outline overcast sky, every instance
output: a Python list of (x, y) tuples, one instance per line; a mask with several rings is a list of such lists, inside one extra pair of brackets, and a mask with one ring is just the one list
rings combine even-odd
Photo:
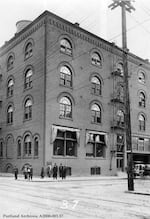
[[(13, 37), (16, 30), (16, 22), (20, 20), (29, 20), (33, 21), (37, 17), (46, 10), (50, 11), (67, 20), (73, 23), (78, 22), (81, 27), (109, 41), (114, 42), (121, 47), (121, 11), (120, 7), (119, 7), (111, 11), (108, 7), (112, 2), (112, 0), (0, 0), (0, 26), (1, 30), (0, 35), (0, 47), (7, 41)], [(127, 12), (127, 30), (128, 28), (127, 37), (128, 37), (127, 42), (129, 50), (136, 55), (142, 58), (146, 59), (150, 59), (150, 0), (136, 0), (132, 3), (137, 10), (130, 13)]]

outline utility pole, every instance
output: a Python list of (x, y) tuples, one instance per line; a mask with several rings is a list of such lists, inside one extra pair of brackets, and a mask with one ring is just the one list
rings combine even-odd
[(131, 128), (130, 109), (129, 87), (128, 82), (128, 53), (127, 44), (126, 25), (126, 11), (130, 12), (135, 9), (131, 4), (131, 0), (113, 0), (113, 3), (108, 7), (112, 9), (112, 10), (119, 6), (121, 7), (122, 11), (122, 39), (123, 57), (123, 61), (124, 79), (124, 85), (125, 103), (125, 125), (126, 141), (126, 145), (127, 151), (131, 151), (130, 152), (128, 155), (128, 166), (127, 170), (128, 174), (128, 189), (129, 191), (133, 191), (134, 189), (134, 181), (133, 164), (133, 160), (132, 143)]

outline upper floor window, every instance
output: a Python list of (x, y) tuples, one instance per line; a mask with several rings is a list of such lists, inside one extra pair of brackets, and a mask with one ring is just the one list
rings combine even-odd
[(7, 97), (9, 97), (13, 96), (14, 87), (14, 83), (13, 79), (11, 79), (8, 81), (7, 88)]
[(92, 118), (92, 122), (95, 123), (101, 123), (101, 109), (97, 104), (93, 104), (91, 108), (91, 112), (92, 116), (91, 114)]
[(20, 157), (21, 155), (21, 142), (20, 138), (17, 142), (17, 156)]
[(9, 70), (13, 68), (14, 63), (14, 59), (13, 55), (11, 55), (8, 57), (7, 64), (7, 70)]
[(145, 131), (145, 124), (146, 126), (145, 121), (145, 116), (142, 114), (140, 114), (138, 118), (139, 122), (139, 130), (141, 131)]
[(26, 135), (24, 139), (24, 156), (31, 156), (32, 150), (32, 144), (30, 135)]
[(145, 94), (142, 92), (140, 92), (139, 97), (139, 106), (144, 107), (145, 107), (145, 102), (146, 104), (145, 98)]
[(117, 121), (120, 125), (120, 123), (124, 124), (124, 112), (123, 111), (119, 109), (117, 112), (116, 117), (117, 115)]
[(124, 72), (123, 68), (123, 64), (121, 62), (117, 64), (117, 70), (120, 74), (121, 75), (123, 76)]
[(62, 66), (60, 69), (60, 83), (65, 86), (72, 87), (72, 73), (70, 69), (71, 68), (69, 68), (66, 66)]
[(60, 51), (61, 51), (67, 54), (72, 55), (72, 46), (69, 40), (64, 38), (64, 40), (63, 38), (60, 42)]
[(13, 122), (13, 107), (11, 104), (9, 107), (8, 105), (7, 114), (7, 124), (12, 124)]
[(60, 102), (60, 116), (66, 118), (72, 118), (72, 105), (70, 99), (67, 97), (63, 97), (61, 98), (59, 104)]
[(92, 94), (101, 95), (101, 83), (100, 79), (94, 76), (93, 78), (92, 76), (91, 82), (92, 90)]
[(25, 89), (33, 87), (32, 86), (32, 78), (33, 72), (31, 68), (27, 69), (25, 73), (24, 86)]
[(27, 120), (31, 119), (32, 117), (32, 101), (29, 97), (25, 102), (24, 109), (24, 119)]
[(138, 75), (138, 81), (143, 84), (145, 83), (145, 76), (144, 72), (142, 72), (140, 71)]
[(26, 59), (32, 56), (33, 52), (33, 46), (31, 42), (27, 43), (27, 44), (25, 48), (25, 59)]
[(38, 156), (39, 152), (39, 141), (38, 137), (35, 137), (34, 140), (34, 156)]
[(101, 66), (102, 64), (102, 60), (100, 55), (96, 52), (94, 52), (93, 54), (92, 52), (91, 59), (92, 64), (96, 65), (97, 66)]

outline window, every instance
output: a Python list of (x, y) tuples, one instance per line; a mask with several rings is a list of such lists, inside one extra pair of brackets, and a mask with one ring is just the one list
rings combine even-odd
[(72, 46), (70, 42), (68, 41), (70, 40), (68, 40), (64, 38), (64, 40), (63, 38), (60, 42), (60, 51), (65, 53), (69, 55), (72, 55)]
[(144, 151), (144, 138), (138, 138), (138, 151)]
[(32, 117), (32, 101), (29, 97), (25, 102), (24, 109), (24, 119), (27, 120), (31, 119)]
[(38, 156), (39, 153), (38, 149), (39, 151), (39, 141), (38, 137), (35, 137), (34, 140), (34, 156)]
[(124, 151), (124, 136), (119, 134), (117, 134), (117, 153), (123, 153)]
[(93, 123), (101, 123), (101, 109), (97, 104), (93, 104), (91, 108), (92, 120)]
[(8, 81), (7, 88), (7, 97), (9, 97), (13, 96), (14, 84), (13, 79), (11, 79)]
[(13, 122), (13, 108), (10, 104), (10, 106), (8, 106), (7, 113), (7, 124), (12, 124)]
[(32, 144), (30, 135), (26, 135), (24, 139), (24, 156), (31, 156), (32, 150)]
[(89, 157), (105, 157), (105, 145), (106, 147), (105, 140), (105, 135), (100, 134), (88, 133), (88, 138), (86, 148), (86, 156)]
[(53, 153), (54, 155), (63, 156), (77, 156), (77, 139), (76, 132), (62, 130), (58, 130), (57, 133), (57, 135), (53, 145)]
[(92, 90), (92, 94), (101, 95), (101, 81), (96, 77), (92, 77), (91, 82)]
[(117, 70), (120, 74), (122, 77), (124, 75), (123, 64), (122, 63), (118, 63), (117, 66)]
[(3, 142), (1, 140), (0, 145), (0, 157), (3, 157)]
[(7, 62), (7, 70), (9, 70), (13, 68), (14, 61), (14, 57), (11, 55), (10, 55)]
[(92, 52), (91, 60), (92, 64), (96, 65), (97, 66), (101, 66), (102, 64), (101, 56), (96, 52), (94, 52), (93, 54)]
[(72, 87), (72, 73), (70, 69), (66, 66), (62, 66), (60, 69), (60, 84), (64, 85), (65, 86)]
[(26, 59), (32, 56), (33, 52), (33, 47), (31, 42), (30, 42), (26, 45), (25, 50), (25, 59)]
[(20, 138), (17, 142), (17, 156), (20, 157), (21, 155), (21, 142)]
[(145, 131), (145, 119), (144, 115), (140, 114), (138, 119), (139, 121), (139, 130), (141, 131)]
[(124, 124), (124, 112), (122, 110), (118, 110), (116, 116), (118, 117), (116, 117), (118, 125), (119, 124)]
[(72, 105), (70, 100), (68, 100), (70, 99), (66, 97), (62, 97), (60, 101), (60, 117), (68, 118), (72, 118)]
[(25, 73), (24, 87), (25, 89), (33, 87), (32, 86), (32, 76), (33, 74), (32, 69), (28, 69)]
[(138, 77), (138, 81), (143, 84), (145, 83), (145, 76), (144, 72), (139, 72)]
[(141, 107), (145, 107), (145, 94), (142, 92), (140, 92), (139, 97), (139, 106)]

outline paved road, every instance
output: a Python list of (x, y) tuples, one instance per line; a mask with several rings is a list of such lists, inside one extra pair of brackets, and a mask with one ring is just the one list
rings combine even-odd
[[(44, 181), (38, 180), (31, 182), (21, 179), (16, 181), (11, 177), (0, 177), (0, 219), (5, 218), (50, 218), (60, 218), (64, 219), (81, 218), (92, 219), (96, 218), (101, 219), (101, 218), (108, 219), (150, 219), (150, 196), (133, 194), (126, 193), (127, 187), (127, 181), (123, 179), (112, 180), (110, 179), (101, 179), (86, 181), (88, 180), (73, 181), (69, 180), (61, 182), (61, 180), (53, 181)], [(136, 188), (150, 188), (150, 180), (136, 180), (135, 185)]]

